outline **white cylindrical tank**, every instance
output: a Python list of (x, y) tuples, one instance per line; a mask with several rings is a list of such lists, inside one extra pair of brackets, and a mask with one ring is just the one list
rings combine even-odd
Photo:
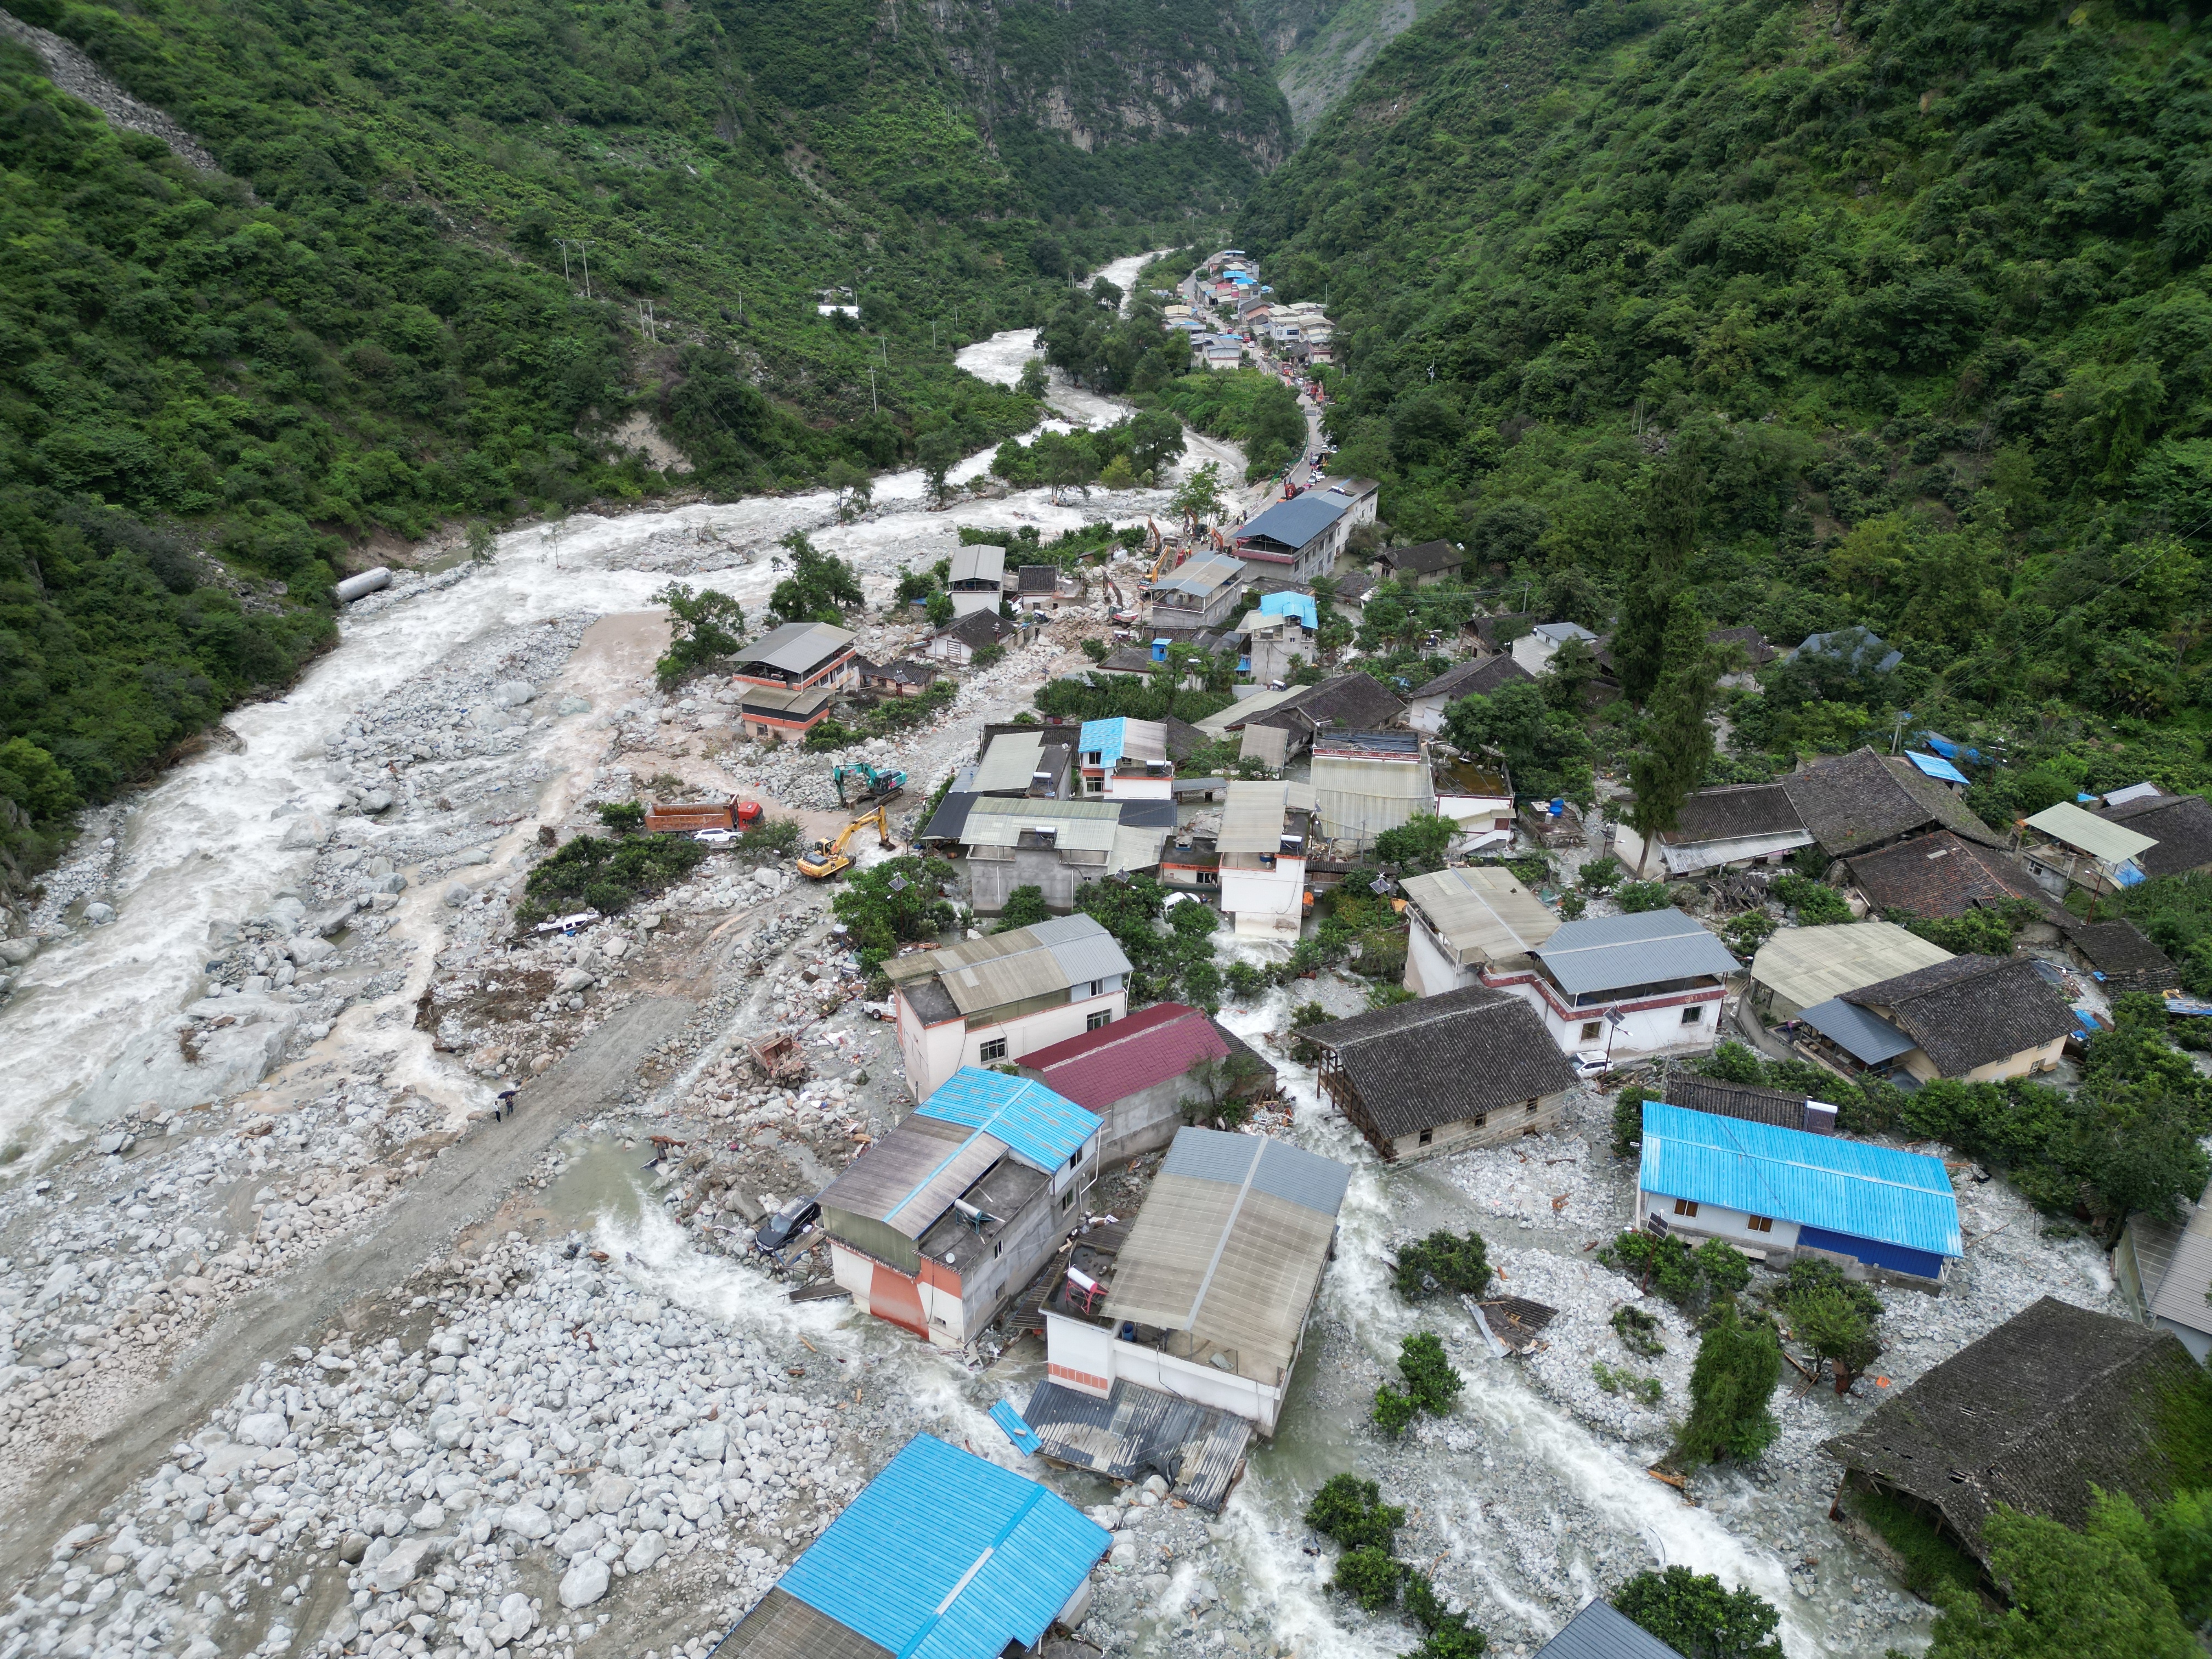
[(337, 599), (343, 603), (349, 603), (390, 586), (392, 573), (387, 567), (377, 567), (369, 570), (341, 580), (335, 586)]

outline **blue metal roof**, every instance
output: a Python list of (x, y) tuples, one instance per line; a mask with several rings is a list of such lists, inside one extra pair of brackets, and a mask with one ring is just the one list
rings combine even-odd
[(1948, 760), (1936, 756), (1906, 751), (1905, 757), (1925, 775), (1948, 782), (1968, 786), (1972, 781)]
[(1963, 1248), (1955, 1198), (1942, 1160), (1934, 1157), (1647, 1102), (1644, 1105), (1639, 1187), (1645, 1192), (1727, 1207), (1936, 1255), (1960, 1256)]
[(1086, 756), (1096, 750), (1101, 755), (1103, 764), (1110, 769), (1122, 756), (1126, 742), (1126, 717), (1110, 718), (1082, 722), (1079, 739), (1079, 752)]
[(988, 1414), (1017, 1448), (1027, 1454), (1034, 1454), (1042, 1448), (1042, 1439), (1024, 1419), (1010, 1401), (1001, 1401), (989, 1407)]
[(1275, 592), (1261, 596), (1257, 612), (1263, 616), (1291, 615), (1298, 617), (1309, 629), (1318, 630), (1317, 606), (1315, 599), (1310, 594), (1289, 592)]
[(987, 1133), (1038, 1168), (1050, 1172), (1074, 1155), (1102, 1127), (1102, 1119), (1036, 1081), (974, 1066), (963, 1066), (916, 1109), (920, 1114)]
[(1797, 1017), (1866, 1066), (1880, 1066), (1917, 1048), (1917, 1042), (1877, 1015), (1838, 998), (1832, 998), (1802, 1010)]
[(1349, 507), (1348, 501), (1329, 499), (1325, 492), (1311, 492), (1271, 507), (1235, 531), (1235, 540), (1240, 544), (1264, 537), (1295, 549), (1302, 547), (1328, 529)]
[(916, 1435), (782, 1576), (783, 1591), (902, 1659), (997, 1659), (1012, 1640), (1033, 1647), (1111, 1544), (1111, 1535), (1043, 1486), (927, 1435)]

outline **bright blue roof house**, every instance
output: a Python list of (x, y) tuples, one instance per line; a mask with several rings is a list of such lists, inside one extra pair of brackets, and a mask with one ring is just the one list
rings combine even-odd
[(1644, 1106), (1637, 1222), (1650, 1229), (1681, 1236), (1692, 1244), (1713, 1237), (1771, 1261), (1786, 1261), (1801, 1252), (1820, 1254), (1927, 1281), (1941, 1281), (1948, 1261), (1963, 1255), (1960, 1223), (1948, 1174), (1939, 1158), (1649, 1102)]
[(1037, 1483), (925, 1434), (915, 1436), (720, 1644), (719, 1659), (988, 1659), (1035, 1653), (1056, 1619), (1079, 1624), (1088, 1606), (1089, 1575), (1113, 1543), (1111, 1534)]

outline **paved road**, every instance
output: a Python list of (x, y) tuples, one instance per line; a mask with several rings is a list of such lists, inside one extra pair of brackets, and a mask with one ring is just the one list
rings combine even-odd
[(675, 999), (649, 999), (612, 1015), (543, 1078), (526, 1088), (510, 1120), (477, 1124), (367, 1227), (336, 1240), (234, 1305), (173, 1367), (167, 1388), (145, 1401), (141, 1414), (73, 1455), (65, 1478), (49, 1480), (9, 1521), (0, 1547), (0, 1584), (39, 1569), (62, 1522), (88, 1518), (161, 1460), (167, 1446), (198, 1430), (211, 1407), (295, 1345), (316, 1346), (346, 1304), (400, 1285), (424, 1261), (447, 1251), (462, 1228), (493, 1212), (546, 1151), (572, 1126), (614, 1103), (649, 1050), (680, 1030), (694, 1005)]

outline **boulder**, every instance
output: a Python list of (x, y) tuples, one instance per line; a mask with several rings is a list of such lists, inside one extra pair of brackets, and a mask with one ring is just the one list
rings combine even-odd
[(394, 872), (383, 874), (369, 876), (362, 884), (360, 890), (366, 895), (389, 894), (395, 895), (405, 891), (408, 884), (404, 876)]
[(526, 1636), (536, 1625), (537, 1616), (529, 1596), (519, 1591), (510, 1593), (502, 1598), (498, 1607), (498, 1620), (507, 1626), (511, 1641)]
[(624, 1556), (623, 1564), (629, 1573), (634, 1575), (644, 1571), (662, 1558), (666, 1550), (665, 1538), (659, 1531), (647, 1531), (642, 1534)]
[(595, 1603), (606, 1595), (611, 1579), (611, 1571), (608, 1565), (593, 1557), (587, 1556), (575, 1561), (561, 1579), (557, 1596), (562, 1607), (570, 1609), (580, 1608)]
[(85, 921), (94, 926), (102, 926), (112, 921), (116, 913), (112, 906), (101, 901), (94, 901), (85, 906), (82, 915)]
[(21, 966), (29, 962), (38, 951), (40, 941), (34, 939), (21, 938), (0, 940), (0, 962), (10, 966)]
[(380, 787), (366, 792), (361, 798), (360, 805), (362, 812), (373, 815), (388, 811), (395, 803), (395, 798), (391, 791)]
[(241, 1419), (235, 1431), (237, 1439), (246, 1443), (264, 1448), (280, 1445), (289, 1431), (285, 1418), (280, 1413), (267, 1412), (250, 1414)]
[(370, 1582), (376, 1591), (386, 1594), (398, 1592), (415, 1579), (430, 1550), (430, 1540), (419, 1538), (408, 1540), (392, 1546), (388, 1553), (370, 1570)]
[(287, 827), (279, 842), (279, 850), (289, 851), (306, 850), (319, 848), (327, 841), (331, 833), (328, 824), (319, 817), (311, 814), (300, 817)]
[(562, 698), (557, 706), (557, 714), (565, 716), (591, 712), (592, 705), (587, 698), (571, 694)]
[(625, 1476), (610, 1473), (602, 1474), (593, 1480), (588, 1492), (589, 1506), (594, 1513), (604, 1515), (617, 1514), (627, 1506), (636, 1488), (635, 1481)]
[(587, 1517), (564, 1529), (556, 1538), (551, 1547), (556, 1553), (566, 1559), (591, 1554), (598, 1549), (605, 1538), (604, 1528), (599, 1519)]
[(286, 941), (283, 946), (284, 952), (295, 965), (307, 966), (325, 960), (337, 954), (337, 948), (324, 939), (309, 933), (304, 933)]
[(458, 908), (465, 905), (472, 896), (471, 889), (463, 882), (456, 881), (450, 884), (442, 894), (443, 902), (449, 908)]
[(544, 1510), (535, 1504), (525, 1502), (514, 1504), (505, 1510), (500, 1518), (501, 1527), (524, 1539), (534, 1542), (550, 1536), (553, 1529), (552, 1519)]
[(556, 990), (563, 993), (574, 993), (590, 988), (594, 983), (593, 975), (580, 967), (571, 967), (563, 970), (556, 980)]

